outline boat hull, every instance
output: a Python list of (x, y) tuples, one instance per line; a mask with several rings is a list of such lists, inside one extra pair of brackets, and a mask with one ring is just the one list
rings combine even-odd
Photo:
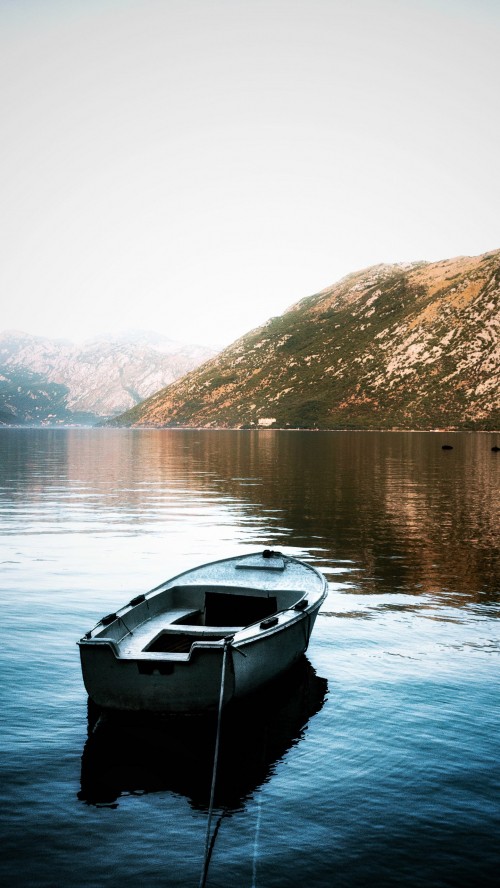
[[(151, 670), (145, 671), (140, 661), (118, 659), (110, 646), (101, 646), (96, 652), (87, 648), (81, 652), (82, 671), (87, 692), (94, 703), (104, 708), (133, 711), (184, 712), (209, 710), (216, 707), (219, 699), (222, 667), (222, 650), (206, 651), (200, 656), (193, 655), (189, 662), (172, 663), (168, 661), (158, 661)], [(224, 702), (228, 702), (234, 695), (234, 676), (227, 674), (225, 682)]]

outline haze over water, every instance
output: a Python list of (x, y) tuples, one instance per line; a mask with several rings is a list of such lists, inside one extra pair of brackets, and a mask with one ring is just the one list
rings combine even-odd
[(191, 720), (99, 723), (88, 739), (87, 703), (75, 641), (102, 616), (191, 565), (269, 546), (306, 558), (326, 573), (331, 590), (316, 623), (305, 665), (287, 682), (226, 719), (214, 823), (219, 824), (206, 886), (404, 886), (494, 885), (500, 861), (499, 740), (500, 455), (490, 449), (500, 442), (495, 434), (246, 432), (7, 429), (0, 430), (0, 492), (2, 639), (0, 658), (3, 728), (0, 742), (2, 845), (0, 873), (7, 882), (27, 886), (197, 886), (203, 859), (213, 737), (210, 724), (192, 727)]

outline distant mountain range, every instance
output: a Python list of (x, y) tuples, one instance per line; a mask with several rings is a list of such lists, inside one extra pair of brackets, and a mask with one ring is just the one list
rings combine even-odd
[(432, 263), (380, 265), (351, 274), (333, 286), (303, 300), (234, 343), (216, 357), (114, 420), (114, 424), (143, 426), (216, 428), (409, 429), (448, 428), (455, 429), (500, 429), (500, 249), (477, 257), (463, 257)]
[(202, 346), (179, 343), (151, 332), (132, 332), (119, 337), (100, 337), (80, 345), (65, 341), (39, 337), (16, 331), (0, 332), (0, 424), (41, 424), (94, 423), (124, 411), (213, 356), (214, 351)]

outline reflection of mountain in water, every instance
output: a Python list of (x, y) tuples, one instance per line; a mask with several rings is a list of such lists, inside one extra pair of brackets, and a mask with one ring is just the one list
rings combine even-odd
[[(218, 522), (222, 505), (231, 524), (244, 526), (245, 542), (279, 547), (285, 545), (308, 551), (312, 544), (322, 551), (323, 564), (333, 557), (350, 560), (364, 569), (363, 588), (366, 592), (432, 594), (443, 588), (455, 607), (498, 601), (500, 564), (498, 474), (500, 470), (500, 454), (492, 452), (499, 435), (486, 434), (404, 433), (233, 431), (61, 431), (10, 433), (1, 450), (10, 484), (17, 511), (29, 497), (29, 509), (54, 503), (60, 509), (61, 484), (65, 486), (64, 503), (81, 520), (115, 526), (123, 518), (126, 529), (132, 513), (135, 530), (187, 516), (190, 510), (208, 515), (214, 525)], [(44, 473), (41, 477), (37, 453), (44, 455)], [(452, 441), (453, 451), (443, 451), (442, 446)], [(24, 482), (28, 472), (29, 491)]]
[[(208, 808), (212, 775), (216, 727), (216, 716), (149, 716), (133, 714), (101, 713), (96, 722), (93, 707), (89, 707), (89, 736), (84, 749), (82, 759), (80, 799), (90, 804), (100, 805), (113, 804), (122, 794), (164, 791), (170, 791), (186, 796), (196, 808)], [(257, 693), (223, 710), (215, 800), (215, 805), (230, 810), (237, 810), (250, 795), (270, 777), (277, 762), (302, 739), (309, 719), (323, 707), (327, 689), (327, 680), (319, 677), (305, 657), (285, 675)]]

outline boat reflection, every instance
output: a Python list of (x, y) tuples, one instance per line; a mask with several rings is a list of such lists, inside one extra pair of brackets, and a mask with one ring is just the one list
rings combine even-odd
[[(209, 804), (216, 730), (216, 715), (164, 715), (97, 712), (89, 700), (89, 732), (82, 756), (80, 799), (91, 805), (102, 806), (115, 805), (121, 795), (168, 791), (186, 796), (194, 808), (207, 809)], [(255, 694), (229, 706), (223, 711), (214, 805), (229, 812), (239, 810), (256, 789), (270, 778), (276, 765), (290, 749), (302, 739), (309, 719), (322, 708), (327, 692), (327, 680), (317, 676), (307, 658), (303, 657), (289, 672)]]

